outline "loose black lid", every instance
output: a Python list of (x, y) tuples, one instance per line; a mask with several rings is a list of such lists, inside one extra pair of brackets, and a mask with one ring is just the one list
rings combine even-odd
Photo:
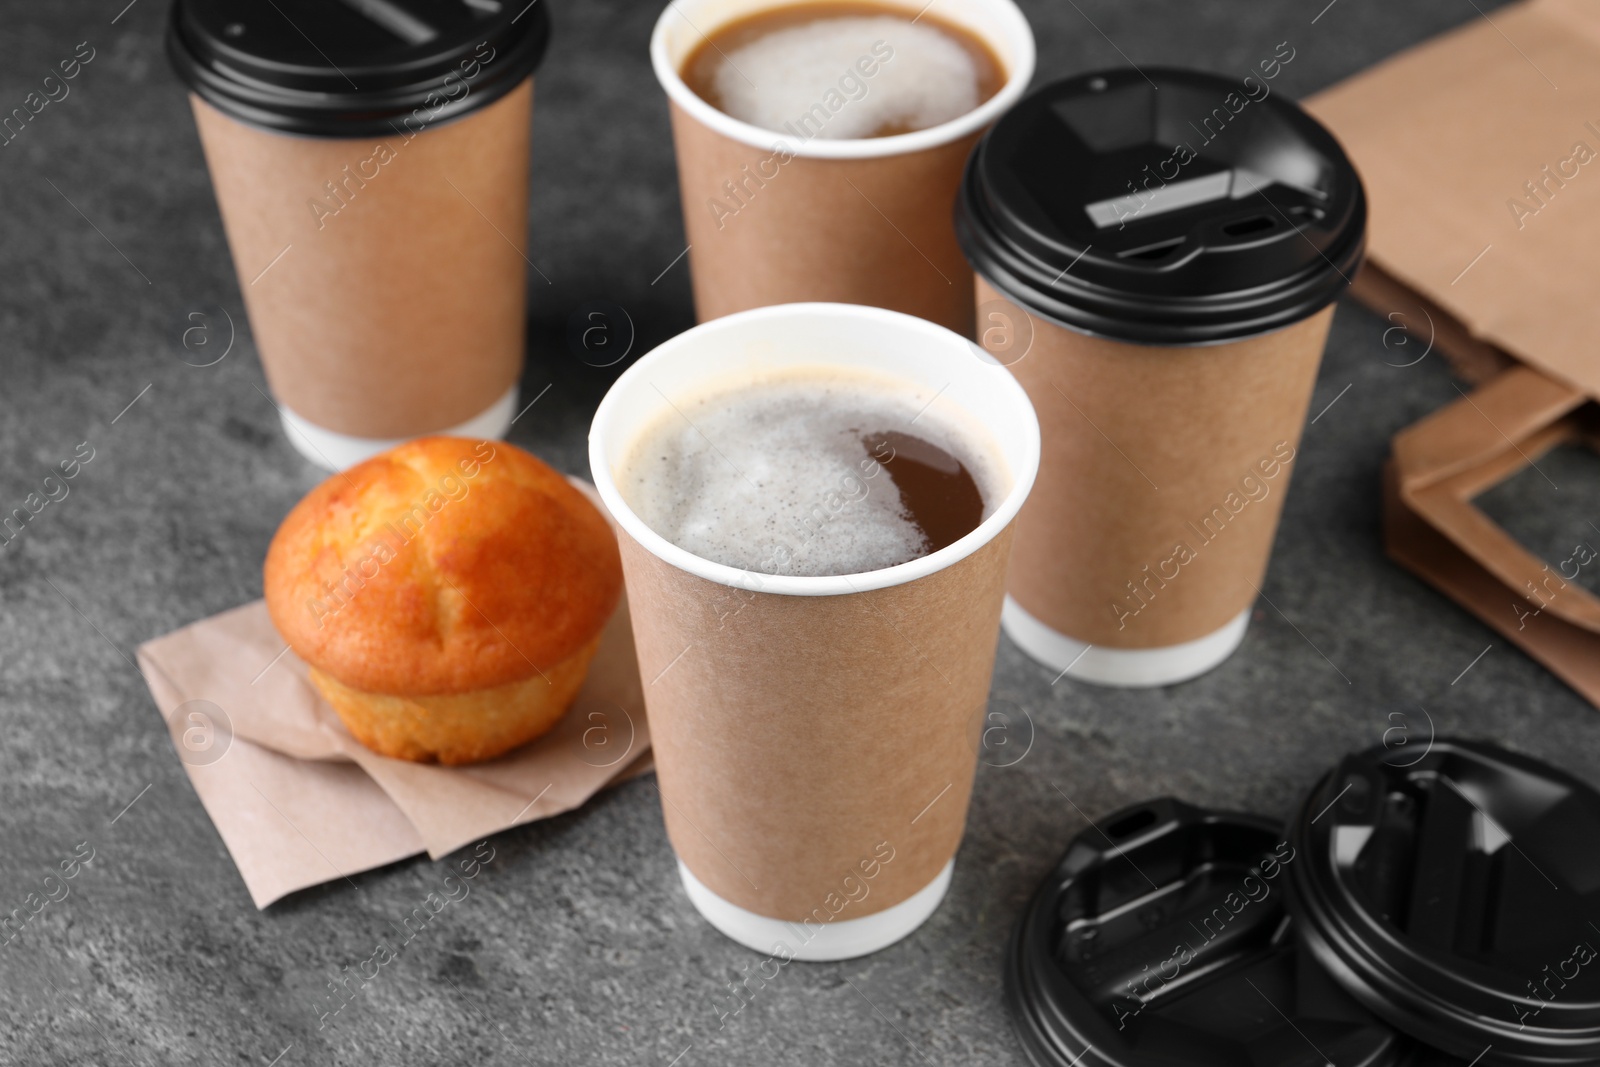
[(1356, 272), (1364, 247), (1367, 205), (1359, 177), (1332, 134), (1259, 76), (1238, 79), (1179, 69), (1106, 70), (1061, 80), (1033, 92), (996, 123), (971, 156), (956, 210), (957, 233), (973, 267), (1000, 291), (1029, 311), (1082, 331), (1137, 343), (1168, 345), (1206, 344), (1266, 332), (1305, 318), (1333, 301)]
[(354, 0), (175, 0), (167, 37), (168, 55), (181, 78), (204, 100), (237, 119), (281, 132), (332, 137), (360, 137), (393, 133), (419, 107), (428, 126), (454, 118), (501, 98), (535, 70), (549, 40), (548, 0)]
[(1015, 930), (1006, 962), (1007, 999), (1021, 1042), (1036, 1067), (1392, 1067), (1409, 1055), (1413, 1044), (1359, 1006), (1322, 969), (1297, 950), (1284, 907), (1284, 873), (1299, 862), (1276, 821), (1252, 815), (1209, 812), (1167, 797), (1121, 810), (1079, 834), (1037, 893)]
[(1483, 742), (1439, 740), (1421, 757), (1382, 747), (1348, 756), (1313, 788), (1290, 826), (1290, 842), (1302, 856), (1290, 869), (1290, 908), (1309, 949), (1367, 1006), (1397, 1027), (1447, 1052), (1486, 1064), (1575, 1064), (1600, 1059), (1600, 793), (1560, 770)]

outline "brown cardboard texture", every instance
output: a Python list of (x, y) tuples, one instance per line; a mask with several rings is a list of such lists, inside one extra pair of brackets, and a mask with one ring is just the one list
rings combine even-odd
[(1254, 601), (1265, 572), (1334, 307), (1282, 330), (1221, 345), (1169, 348), (1136, 345), (1086, 335), (1029, 315), (978, 278), (978, 306), (999, 309), (1015, 323), (1031, 321), (1031, 346), (1019, 359), (997, 353), (1024, 387), (1040, 418), (1042, 449), (1038, 481), (1019, 515), (1009, 583), (1011, 596), (1035, 618), (1070, 638), (1109, 648), (1163, 648), (1203, 637), (1222, 628)]
[(1426, 579), (1600, 707), (1600, 599), (1518, 543), (1472, 503), (1473, 498), (1530, 465), (1556, 445), (1584, 440), (1593, 447), (1600, 438), (1600, 419), (1583, 392), (1526, 367), (1516, 367), (1395, 436), (1393, 459), (1385, 471), (1386, 541), (1390, 557)]
[(830, 596), (779, 595), (759, 591), (759, 574), (745, 590), (713, 583), (664, 563), (623, 532), (620, 539), (666, 825), (675, 852), (699, 880), (723, 898), (761, 916), (790, 921), (861, 918), (900, 903), (931, 883), (954, 855), (962, 837), (977, 755), (970, 728), (987, 702), (1011, 535), (1009, 525), (973, 554), (933, 574), (889, 588)]
[(350, 140), (281, 135), (232, 120), (194, 96), (191, 100), (255, 341), (272, 391), (280, 402), (319, 427), (360, 437), (393, 439), (443, 430), (483, 413), (518, 381), (523, 357), (530, 120), (533, 81), (460, 120), (386, 138)]
[(922, 151), (867, 159), (830, 159), (796, 156), (784, 136), (773, 134), (771, 149), (735, 141), (702, 125), (674, 104), (671, 113), (697, 315), (701, 322), (750, 308), (794, 302), (826, 301), (865, 304), (916, 315), (970, 337), (972, 332), (971, 271), (955, 239), (952, 211), (966, 158), (983, 131)]
[[(1535, 0), (1508, 6), (1409, 50), (1318, 95), (1306, 107), (1334, 131), (1362, 173), (1370, 203), (1368, 263), (1456, 323), (1475, 344), (1502, 350), (1595, 397), (1600, 397), (1600, 358), (1592, 341), (1600, 329), (1600, 302), (1594, 298), (1594, 280), (1600, 273), (1600, 62), (1600, 5), (1577, 0)], [(1382, 316), (1404, 310), (1362, 279), (1355, 292)], [(1439, 342), (1453, 357), (1461, 349), (1446, 335)], [(1405, 324), (1427, 337), (1427, 324), (1413, 319)]]
[(1462, 322), (1435, 302), (1427, 299), (1389, 276), (1380, 268), (1368, 261), (1352, 281), (1351, 293), (1356, 299), (1384, 317), (1389, 325), (1382, 334), (1386, 363), (1397, 368), (1414, 366), (1436, 350), (1443, 354), (1457, 375), (1471, 384), (1483, 383), (1511, 366), (1517, 361), (1502, 350), (1474, 336)]

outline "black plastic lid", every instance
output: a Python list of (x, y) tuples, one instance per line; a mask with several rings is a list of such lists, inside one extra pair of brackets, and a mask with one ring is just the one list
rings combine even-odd
[(969, 261), (995, 288), (1029, 311), (1080, 331), (1143, 344), (1194, 345), (1236, 339), (1277, 329), (1309, 316), (1334, 301), (1357, 270), (1364, 250), (1367, 204), (1359, 176), (1332, 134), (1260, 76), (1238, 79), (1179, 69), (1106, 70), (1061, 80), (1033, 92), (996, 123), (971, 156), (955, 212), (958, 235)]
[(1312, 790), (1290, 826), (1290, 843), (1302, 855), (1290, 869), (1290, 906), (1307, 947), (1369, 1008), (1404, 1031), (1461, 1058), (1487, 1064), (1576, 1064), (1600, 1059), (1600, 793), (1560, 770), (1481, 742), (1437, 740), (1421, 758), (1383, 746), (1347, 757)]
[(204, 100), (236, 119), (280, 132), (329, 137), (361, 137), (405, 132), (457, 118), (504, 96), (535, 71), (551, 35), (547, 0), (323, 0), (175, 0), (167, 36), (167, 52), (180, 77)]
[(1275, 820), (1250, 815), (1209, 812), (1166, 797), (1111, 814), (1075, 838), (1022, 917), (1013, 936), (1006, 964), (1007, 999), (1020, 1038), (1033, 1064), (1044, 1067), (1390, 1067), (1410, 1056), (1413, 1044), (1358, 1005), (1318, 966), (1297, 949), (1284, 905), (1285, 873), (1299, 862)]

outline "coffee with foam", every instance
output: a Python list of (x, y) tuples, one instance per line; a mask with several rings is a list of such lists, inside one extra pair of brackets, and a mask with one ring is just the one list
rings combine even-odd
[(860, 3), (799, 4), (759, 14), (714, 32), (686, 64), (682, 76), (695, 93), (734, 119), (802, 140), (871, 138), (909, 132), (943, 124), (968, 113), (997, 92), (1004, 78), (998, 63), (982, 42), (960, 29), (885, 7)]
[(971, 444), (973, 434), (932, 408), (934, 393), (895, 379), (841, 369), (819, 367), (787, 372), (689, 398), (673, 398), (672, 407), (641, 432), (618, 471), (618, 489), (640, 519), (663, 538), (704, 559), (754, 572), (806, 576), (862, 573), (904, 563), (954, 543), (977, 527), (999, 494), (997, 465)]

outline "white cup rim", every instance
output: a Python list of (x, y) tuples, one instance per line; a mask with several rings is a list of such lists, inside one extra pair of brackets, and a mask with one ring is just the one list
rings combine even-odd
[[(877, 138), (839, 139), (813, 138), (803, 141), (735, 119), (710, 105), (687, 86), (668, 52), (667, 32), (680, 0), (670, 0), (655, 24), (650, 45), (651, 62), (658, 81), (674, 103), (707, 128), (733, 140), (774, 152), (780, 147), (795, 157), (825, 159), (871, 159), (906, 154), (946, 145), (991, 125), (1024, 95), (1036, 69), (1037, 53), (1031, 26), (1013, 0), (989, 0), (1001, 24), (1001, 31), (1017, 53), (1007, 65), (1008, 78), (997, 94), (972, 111), (940, 125), (903, 134)], [(774, 0), (773, 8), (791, 6), (805, 0)]]
[[(941, 326), (910, 315), (869, 306), (835, 303), (800, 303), (762, 307), (711, 320), (673, 337), (637, 360), (610, 388), (598, 407), (589, 436), (590, 475), (609, 513), (626, 534), (657, 558), (680, 570), (721, 585), (782, 595), (805, 596), (845, 595), (903, 585), (948, 568), (987, 545), (1013, 521), (1032, 489), (1037, 473), (1040, 450), (1038, 420), (1025, 391), (1006, 368), (991, 361), (975, 344)], [(993, 376), (994, 386), (1014, 409), (1025, 443), (1021, 456), (1008, 461), (1011, 484), (995, 508), (974, 530), (945, 548), (896, 566), (849, 575), (803, 576), (762, 574), (708, 560), (677, 546), (650, 528), (625, 502), (612, 477), (613, 460), (604, 443), (613, 430), (621, 395), (645, 379), (652, 367), (668, 362), (709, 334), (738, 328), (752, 322), (779, 322), (818, 316), (880, 322), (926, 338), (929, 348), (963, 346), (976, 367)]]

